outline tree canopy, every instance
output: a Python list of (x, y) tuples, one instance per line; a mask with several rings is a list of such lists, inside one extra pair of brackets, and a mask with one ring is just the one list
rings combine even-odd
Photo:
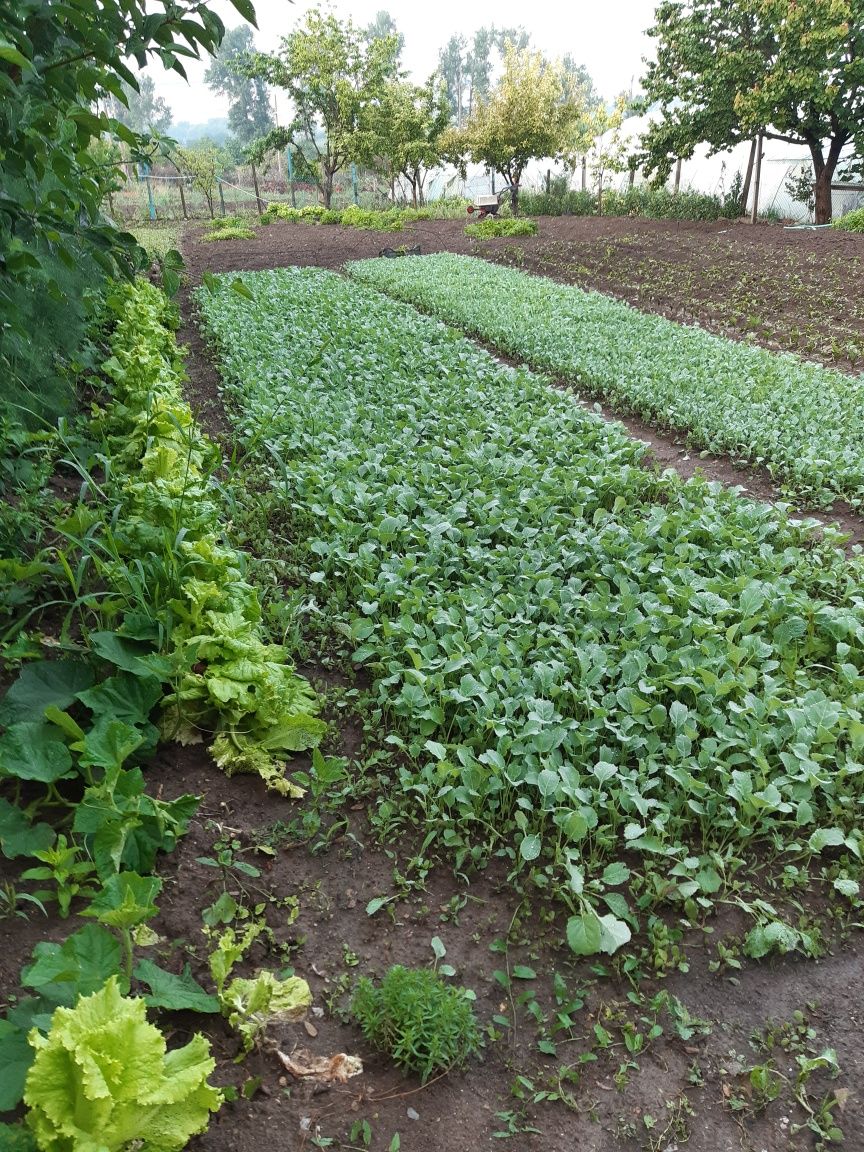
[(325, 206), (330, 207), (335, 175), (349, 162), (358, 158), (369, 135), (368, 120), (387, 85), (397, 79), (399, 43), (397, 35), (368, 36), (349, 19), (343, 23), (334, 14), (314, 7), (306, 15), (304, 23), (283, 39), (277, 54), (256, 53), (248, 67), (249, 73), (285, 90), (296, 112), (288, 128), (270, 135), (274, 147), (291, 143), (311, 151), (315, 159), (309, 172), (321, 191)]
[(449, 154), (467, 156), (474, 162), (483, 164), (501, 174), (510, 186), (514, 211), (518, 204), (518, 191), (522, 176), (530, 160), (540, 158), (556, 159), (572, 153), (578, 147), (579, 125), (585, 119), (585, 106), (578, 88), (571, 85), (560, 63), (548, 62), (541, 53), (507, 43), (504, 50), (503, 73), (487, 99), (479, 101), (465, 126), (450, 133), (447, 144)]
[(661, 120), (650, 128), (644, 140), (647, 170), (665, 179), (677, 158), (689, 158), (698, 144), (706, 142), (714, 153), (761, 132), (768, 137), (809, 148), (816, 178), (815, 205), (817, 223), (831, 220), (831, 184), (843, 147), (848, 143), (864, 144), (864, 0), (667, 0), (657, 9), (655, 26), (648, 31), (657, 43), (657, 59), (649, 65), (644, 82), (645, 102), (659, 104)]
[(232, 134), (241, 148), (245, 148), (255, 139), (266, 134), (274, 125), (266, 82), (262, 78), (249, 76), (237, 66), (255, 52), (252, 32), (248, 25), (242, 25), (227, 31), (205, 74), (205, 83), (214, 91), (227, 97), (229, 101), (228, 123)]
[[(36, 0), (18, 0), (3, 5), (0, 41), (0, 151), (4, 176), (0, 190), (0, 345), (0, 374), (14, 386), (25, 371), (38, 375), (30, 350), (34, 329), (52, 300), (63, 310), (63, 329), (69, 329), (71, 312), (79, 304), (84, 284), (72, 289), (67, 279), (89, 267), (97, 275), (131, 269), (138, 250), (134, 239), (101, 215), (102, 198), (114, 177), (114, 160), (102, 163), (91, 147), (105, 135), (116, 136), (135, 153), (148, 147), (142, 137), (109, 112), (110, 98), (126, 103), (128, 88), (140, 89), (136, 72), (155, 59), (185, 77), (184, 60), (215, 50), (225, 31), (219, 15), (197, 0), (68, 0), (62, 5)], [(255, 19), (251, 0), (231, 0), (244, 19)]]
[(446, 87), (453, 121), (459, 128), (471, 116), (476, 102), (488, 99), (490, 93), (494, 50), (502, 57), (508, 41), (520, 49), (527, 48), (530, 37), (523, 28), (497, 28), (493, 25), (478, 28), (470, 44), (462, 35), (453, 35), (439, 52), (438, 72)]
[(125, 82), (122, 84), (124, 99), (112, 98), (110, 111), (115, 118), (138, 134), (166, 133), (172, 122), (172, 113), (166, 101), (156, 94), (155, 80), (150, 76), (140, 75), (137, 89)]
[(433, 76), (422, 87), (403, 80), (395, 80), (384, 87), (379, 101), (371, 108), (367, 119), (368, 135), (360, 156), (363, 161), (392, 179), (402, 176), (411, 188), (415, 207), (423, 203), (425, 182), (429, 169), (440, 163), (442, 137), (450, 123), (450, 105), (439, 79)]

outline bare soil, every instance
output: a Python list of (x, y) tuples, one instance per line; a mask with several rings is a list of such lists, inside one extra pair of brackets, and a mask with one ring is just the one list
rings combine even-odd
[[(682, 944), (690, 970), (639, 983), (646, 1000), (636, 1006), (627, 999), (636, 987), (613, 970), (575, 959), (563, 946), (549, 909), (515, 892), (502, 864), (458, 880), (446, 865), (435, 866), (423, 882), (406, 867), (421, 833), (385, 847), (376, 842), (362, 804), (330, 815), (346, 822), (320, 851), (298, 829), (303, 806), (270, 795), (255, 777), (222, 777), (203, 750), (167, 746), (148, 770), (149, 789), (167, 799), (193, 790), (204, 798), (189, 833), (159, 867), (164, 887), (154, 928), (162, 939), (149, 953), (160, 965), (178, 973), (188, 960), (197, 979), (209, 985), (201, 913), (226, 887), (251, 907), (261, 903), (271, 933), (264, 945), (256, 945), (244, 971), (291, 968), (311, 984), (316, 1011), (305, 1024), (286, 1025), (271, 1038), (289, 1056), (305, 1049), (321, 1057), (343, 1052), (362, 1057), (364, 1073), (342, 1084), (310, 1085), (287, 1076), (272, 1048), (264, 1047), (237, 1065), (237, 1039), (220, 1018), (163, 1013), (160, 1022), (173, 1047), (201, 1030), (211, 1039), (220, 1085), (256, 1083), (254, 1096), (223, 1107), (207, 1133), (190, 1144), (194, 1152), (257, 1152), (261, 1148), (312, 1150), (314, 1138), (330, 1139), (336, 1149), (364, 1147), (350, 1129), (367, 1120), (375, 1152), (385, 1152), (398, 1131), (403, 1152), (475, 1152), (500, 1146), (501, 1134), (512, 1131), (512, 1147), (556, 1152), (671, 1152), (685, 1144), (695, 1152), (808, 1152), (818, 1147), (811, 1131), (793, 1129), (808, 1119), (786, 1085), (779, 1098), (761, 1109), (746, 1069), (767, 1059), (752, 1038), (765, 1027), (781, 1032), (801, 1010), (815, 1033), (811, 1049), (835, 1048), (842, 1071), (837, 1081), (818, 1075), (810, 1084), (812, 1100), (841, 1099), (833, 1108), (850, 1150), (864, 1148), (864, 1056), (860, 1043), (864, 1012), (856, 992), (864, 968), (858, 935), (817, 962), (785, 958), (715, 974), (708, 970), (714, 939), (740, 932), (745, 924), (733, 913), (712, 921), (714, 937), (692, 930)], [(369, 1047), (347, 1013), (351, 990), (360, 975), (381, 976), (392, 963), (421, 966), (432, 963), (431, 937), (443, 940), (458, 983), (476, 991), (476, 1014), (485, 1028), (497, 1014), (516, 1022), (487, 1041), (481, 1058), (424, 1086)], [(41, 939), (61, 940), (83, 922), (33, 917), (0, 921), (0, 986), (9, 998), (33, 946)], [(560, 1033), (557, 1059), (538, 1052), (539, 1026), (519, 1000), (532, 991), (546, 1016), (555, 1019), (551, 986), (554, 972), (585, 1002), (572, 1033)], [(690, 1013), (711, 1025), (711, 1033), (681, 1040), (668, 1013), (650, 1011), (646, 1001), (662, 989), (678, 997)], [(259, 879), (201, 864), (225, 837), (243, 845), (237, 856), (259, 868)], [(645, 1037), (655, 1019), (664, 1032), (633, 1056), (625, 1048), (622, 1031), (632, 1025)], [(509, 994), (493, 974), (522, 964), (536, 971), (536, 980), (513, 979)], [(357, 749), (361, 731), (349, 721), (330, 751)], [(794, 1083), (795, 1048), (776, 1057), (775, 1066)], [(395, 899), (374, 917), (366, 915), (368, 901), (384, 894)], [(531, 1102), (536, 1092), (560, 1090), (568, 1101)], [(17, 875), (15, 864), (0, 859), (0, 883)], [(510, 935), (507, 954), (489, 948)], [(597, 1042), (597, 1026), (609, 1033), (610, 1045)], [(276, 850), (272, 856), (254, 848), (264, 843)], [(397, 870), (408, 882), (394, 885)]]
[[(191, 283), (199, 284), (204, 273), (261, 269), (293, 265), (340, 269), (347, 261), (377, 256), (384, 247), (420, 244), (422, 252), (449, 251), (473, 255), (621, 298), (642, 310), (706, 328), (723, 336), (790, 352), (854, 373), (864, 367), (864, 237), (832, 230), (811, 231), (727, 221), (711, 222), (661, 221), (632, 218), (540, 217), (538, 236), (480, 241), (465, 237), (463, 219), (420, 221), (395, 234), (279, 221), (260, 229), (253, 241), (197, 242), (203, 230), (187, 231), (183, 250)], [(686, 477), (699, 473), (761, 501), (786, 502), (767, 469), (692, 448), (685, 435), (654, 426), (622, 409), (586, 400), (586, 406), (600, 411), (605, 418), (623, 423), (630, 435), (648, 444), (653, 461)], [(829, 512), (800, 507), (796, 513), (835, 525), (855, 544), (864, 541), (864, 519), (848, 505), (838, 500)]]

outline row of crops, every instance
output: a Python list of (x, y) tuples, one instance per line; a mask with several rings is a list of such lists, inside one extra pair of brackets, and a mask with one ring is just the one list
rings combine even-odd
[(796, 495), (827, 505), (840, 495), (858, 507), (864, 500), (864, 432), (860, 418), (864, 396), (864, 377), (851, 378), (823, 367), (722, 338), (639, 311), (609, 297), (493, 265), (481, 260), (444, 253), (399, 261), (363, 260), (348, 267), (352, 277), (431, 313), (540, 370), (552, 373), (586, 393), (666, 427), (686, 433), (695, 445), (764, 466)]
[[(317, 745), (325, 730), (315, 693), (291, 667), (287, 651), (265, 639), (258, 593), (245, 579), (245, 558), (224, 541), (212, 473), (219, 455), (195, 423), (182, 395), (183, 379), (173, 329), (177, 317), (163, 294), (146, 281), (113, 286), (94, 337), (109, 341), (102, 356), (94, 345), (93, 406), (51, 450), (69, 452), (83, 481), (80, 498), (50, 526), (49, 543), (28, 562), (0, 561), (4, 668), (17, 670), (0, 704), (0, 848), (15, 879), (0, 888), (3, 915), (56, 914), (52, 939), (38, 942), (20, 974), (21, 995), (4, 990), (5, 1012), (0, 1018), (0, 1114), (25, 1103), (27, 1127), (0, 1124), (0, 1146), (18, 1150), (140, 1147), (172, 1152), (205, 1128), (225, 1096), (208, 1081), (216, 1062), (203, 1035), (168, 1050), (165, 1034), (147, 1018), (147, 1008), (225, 1016), (247, 1052), (269, 1020), (301, 1014), (312, 998), (304, 980), (261, 972), (251, 979), (231, 978), (261, 927), (210, 931), (209, 988), (196, 981), (187, 962), (178, 973), (152, 959), (159, 937), (151, 927), (163, 891), (157, 862), (187, 831), (201, 797), (187, 794), (168, 800), (151, 793), (143, 771), (161, 740), (209, 741), (213, 759), (228, 772), (255, 771), (281, 795), (299, 791), (283, 773), (289, 752)], [(78, 915), (86, 919), (64, 936), (61, 922)]]
[[(251, 466), (269, 490), (269, 507), (290, 520), (291, 554), (335, 634), (350, 636), (353, 661), (370, 671), (380, 714), (402, 751), (396, 788), (384, 805), (390, 825), (423, 823), (461, 868), (497, 855), (565, 902), (569, 945), (578, 953), (614, 952), (659, 901), (679, 902), (691, 914), (711, 906), (746, 859), (791, 861), (822, 876), (836, 898), (856, 898), (862, 791), (864, 627), (860, 564), (770, 509), (704, 482), (657, 475), (644, 467), (642, 448), (530, 372), (508, 368), (440, 323), (361, 285), (318, 269), (247, 273), (242, 296), (222, 280), (198, 292), (204, 325), (215, 345), (241, 436), (265, 439)], [(624, 381), (628, 364), (649, 363), (668, 324), (646, 316), (643, 342), (629, 328), (612, 340), (615, 317), (637, 324), (633, 313), (605, 300), (555, 288), (454, 257), (357, 265), (353, 273), (468, 323), (527, 359), (552, 356), (556, 343), (573, 350), (576, 313), (596, 324), (593, 371)], [(719, 367), (721, 343), (680, 328), (662, 360), (688, 406)], [(751, 955), (801, 946), (800, 935), (765, 903), (752, 907)], [(777, 357), (768, 383), (794, 398), (807, 382), (841, 380)], [(762, 354), (741, 347), (710, 386), (721, 397), (735, 364), (753, 373)], [(776, 393), (774, 434), (790, 417)]]

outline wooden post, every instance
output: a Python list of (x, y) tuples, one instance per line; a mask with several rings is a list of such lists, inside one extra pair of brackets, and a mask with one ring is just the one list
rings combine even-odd
[(491, 194), (494, 195), (496, 194), (495, 179), (495, 170), (490, 168), (491, 182)]
[(357, 172), (356, 163), (351, 163), (351, 175), (353, 199), (355, 205), (359, 205), (359, 196)]
[(223, 187), (221, 179), (217, 180), (218, 186), (221, 207), (221, 211), (222, 217), (225, 217), (226, 212)]
[(587, 184), (587, 158), (583, 155), (581, 169), (581, 190), (586, 192)]
[(181, 205), (184, 220), (188, 219), (184, 188), (183, 186), (184, 182), (182, 176), (178, 182), (179, 186)]
[(251, 170), (256, 199), (257, 208), (259, 215), (262, 215), (264, 210), (260, 196), (257, 174), (255, 164), (251, 163)]
[(674, 187), (674, 193), (678, 194), (680, 186), (682, 163), (681, 157), (680, 159), (679, 157), (676, 163)]
[(758, 135), (756, 156), (755, 161), (755, 171), (753, 185), (753, 202), (751, 216), (751, 223), (756, 224), (758, 217), (758, 210), (760, 190), (762, 153), (763, 143), (763, 135), (760, 131)]
[(741, 211), (742, 215), (746, 214), (752, 178), (757, 145), (757, 140), (755, 136), (751, 142), (751, 146), (741, 194)]
[(292, 154), (289, 148), (286, 153), (287, 166), (290, 185), (292, 207), (296, 209), (296, 192), (295, 187)]
[(551, 171), (547, 168), (546, 179), (546, 194), (549, 195), (551, 188)]

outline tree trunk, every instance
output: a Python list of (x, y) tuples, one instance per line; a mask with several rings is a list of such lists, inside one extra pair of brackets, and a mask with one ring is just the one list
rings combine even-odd
[(746, 212), (749, 196), (756, 153), (757, 143), (757, 139), (755, 136), (751, 142), (751, 148), (741, 193), (741, 200), (740, 209), (742, 214)]
[(753, 186), (753, 204), (751, 212), (751, 223), (755, 225), (758, 219), (758, 213), (761, 182), (761, 167), (763, 156), (763, 147), (764, 137), (761, 131), (757, 138), (757, 145), (755, 163), (755, 170)]
[(331, 208), (331, 204), (333, 191), (333, 173), (328, 167), (324, 167), (324, 180), (322, 190), (324, 208), (328, 210)]
[(827, 156), (823, 156), (821, 142), (811, 142), (809, 146), (813, 161), (815, 178), (815, 224), (830, 224), (832, 217), (832, 204), (831, 187), (840, 155), (848, 137), (840, 135), (831, 139)]
[(260, 195), (256, 169), (255, 165), (251, 163), (251, 171), (256, 199), (257, 208), (259, 215), (263, 215), (264, 207)]
[(832, 204), (831, 185), (833, 174), (826, 166), (817, 178), (815, 184), (815, 224), (830, 224), (832, 217)]
[(520, 184), (518, 179), (511, 182), (510, 190), (511, 206), (514, 216), (518, 215), (518, 200)]

